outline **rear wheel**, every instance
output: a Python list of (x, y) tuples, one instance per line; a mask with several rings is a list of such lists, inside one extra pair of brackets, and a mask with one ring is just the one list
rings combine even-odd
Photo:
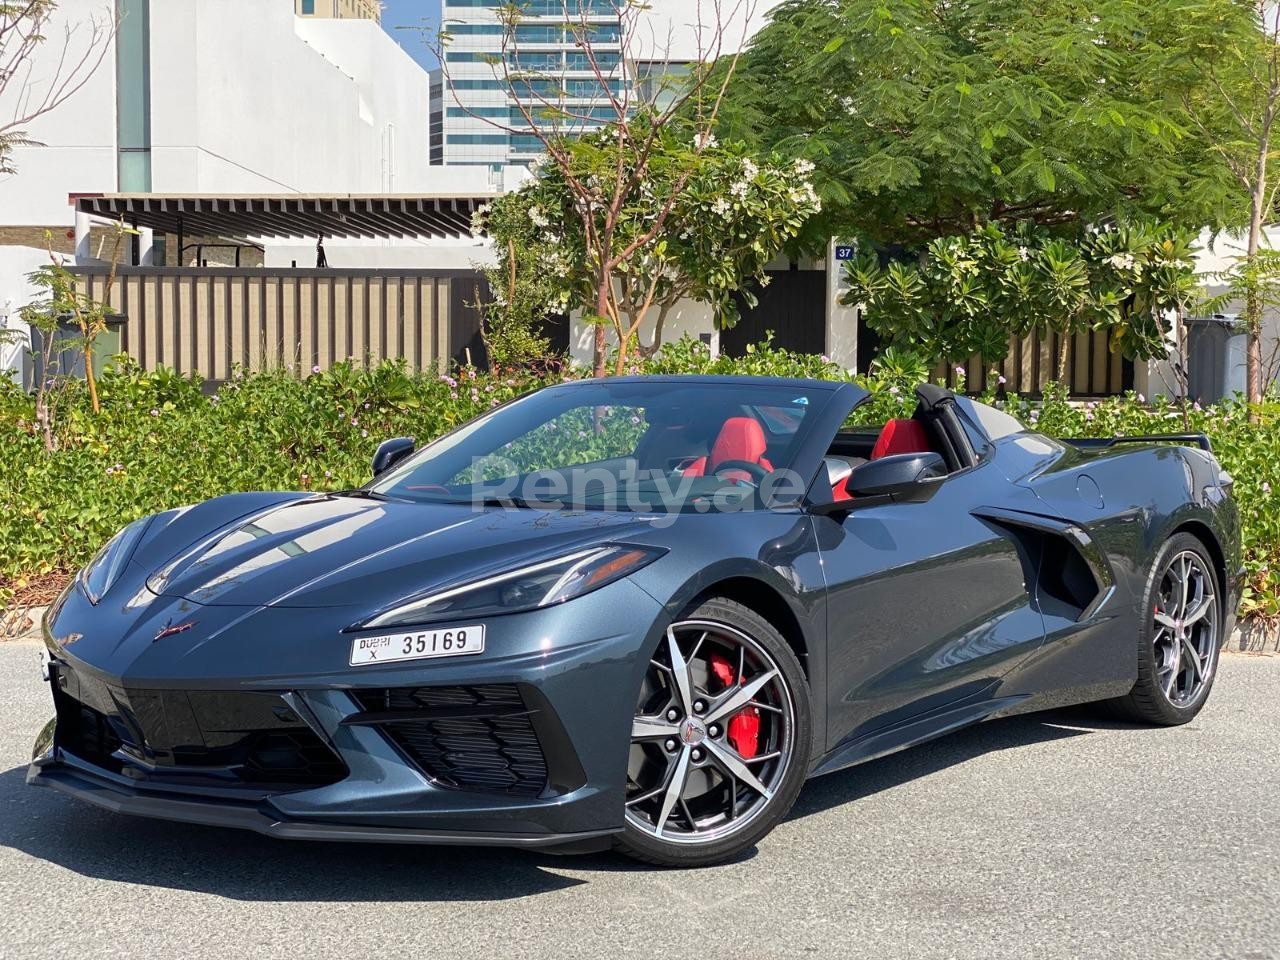
[(1220, 588), (1215, 568), (1201, 540), (1186, 532), (1170, 537), (1158, 554), (1147, 585), (1139, 652), (1138, 679), (1131, 693), (1113, 703), (1121, 713), (1132, 719), (1160, 725), (1175, 725), (1188, 722), (1201, 710), (1212, 688), (1223, 638), (1223, 621)]
[(624, 830), (618, 845), (627, 853), (645, 861), (672, 866), (702, 866), (727, 859), (753, 845), (773, 828), (791, 808), (804, 780), (812, 737), (808, 689), (798, 659), (775, 628), (752, 610), (722, 597), (706, 601), (671, 625), (650, 663), (637, 700), (629, 756)]

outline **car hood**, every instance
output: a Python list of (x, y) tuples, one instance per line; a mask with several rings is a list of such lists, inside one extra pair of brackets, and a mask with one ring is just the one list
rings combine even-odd
[(143, 567), (151, 592), (207, 606), (338, 607), (359, 605), (371, 610), (418, 593), (508, 569), (521, 562), (553, 556), (590, 543), (627, 537), (648, 530), (649, 522), (643, 515), (522, 509), (387, 501), (347, 495), (280, 495), (264, 501), (240, 500), (233, 520), (218, 522), (228, 511), (202, 505), (176, 517), (139, 547), (132, 560)]

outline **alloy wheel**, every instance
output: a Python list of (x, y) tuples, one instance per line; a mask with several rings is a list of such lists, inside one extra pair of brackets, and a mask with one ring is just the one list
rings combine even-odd
[(1170, 559), (1161, 574), (1153, 613), (1154, 619), (1153, 645), (1156, 682), (1171, 705), (1181, 708), (1195, 703), (1207, 687), (1216, 663), (1219, 612), (1217, 599), (1213, 591), (1214, 580), (1201, 556), (1191, 550), (1182, 550)]
[(629, 758), (626, 816), (631, 825), (663, 841), (687, 844), (711, 843), (743, 830), (767, 807), (780, 786), (794, 757), (795, 703), (779, 665), (761, 644), (737, 628), (709, 620), (686, 620), (671, 625), (650, 664), (636, 706)]

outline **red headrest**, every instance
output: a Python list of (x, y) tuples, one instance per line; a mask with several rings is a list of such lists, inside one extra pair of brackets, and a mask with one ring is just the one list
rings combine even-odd
[(909, 453), (919, 453), (931, 451), (926, 431), (921, 423), (913, 419), (895, 419), (887, 422), (873, 448), (870, 459), (874, 460), (885, 456)]
[(733, 417), (726, 420), (719, 433), (708, 458), (713, 468), (728, 460), (740, 460), (752, 463), (760, 463), (767, 446), (763, 431), (759, 423), (752, 417)]

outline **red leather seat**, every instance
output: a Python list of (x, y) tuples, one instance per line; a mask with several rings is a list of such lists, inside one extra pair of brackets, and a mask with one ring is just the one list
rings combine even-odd
[[(714, 473), (716, 468), (726, 461), (737, 460), (758, 464), (766, 470), (773, 471), (773, 466), (763, 455), (768, 446), (761, 425), (752, 417), (733, 417), (726, 420), (719, 432), (708, 457), (700, 457), (683, 470), (683, 476), (701, 476)], [(729, 471), (725, 476), (730, 479), (751, 479), (744, 471)]]
[(870, 456), (871, 460), (897, 454), (931, 452), (932, 448), (924, 427), (919, 421), (912, 419), (897, 419), (888, 421), (877, 439)]

